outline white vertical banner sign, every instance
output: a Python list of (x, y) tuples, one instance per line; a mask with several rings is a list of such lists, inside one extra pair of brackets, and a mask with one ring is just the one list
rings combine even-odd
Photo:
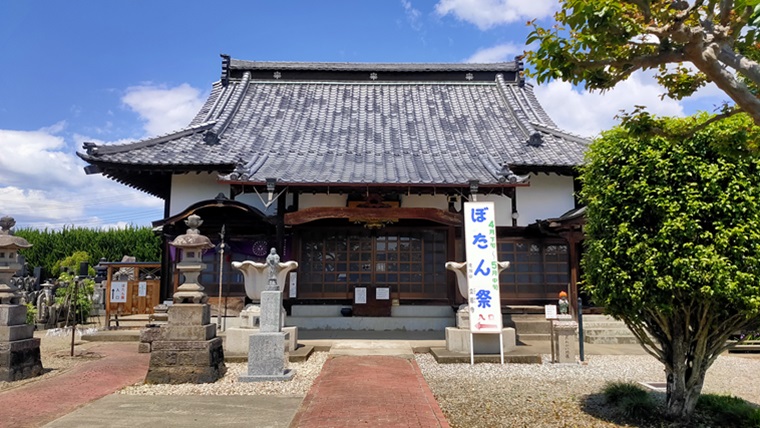
[(465, 236), (468, 283), (468, 297), (470, 312), (470, 327), (471, 333), (502, 333), (502, 317), (500, 304), (499, 275), (497, 260), (497, 242), (495, 220), (495, 208), (493, 202), (468, 202), (464, 204), (465, 210)]

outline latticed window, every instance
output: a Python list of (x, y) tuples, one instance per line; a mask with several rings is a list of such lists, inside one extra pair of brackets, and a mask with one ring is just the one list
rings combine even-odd
[(387, 228), (379, 231), (351, 230), (317, 230), (305, 231), (301, 236), (299, 271), (299, 298), (350, 298), (354, 286), (371, 285), (390, 287), (394, 297), (398, 296), (402, 299), (446, 299), (446, 232), (442, 230), (417, 231)]
[(536, 301), (556, 298), (559, 292), (563, 290), (567, 291), (569, 280), (569, 264), (568, 245), (563, 241), (516, 238), (498, 238), (498, 260), (510, 262), (510, 267), (500, 274), (500, 289), (502, 299), (509, 301)]

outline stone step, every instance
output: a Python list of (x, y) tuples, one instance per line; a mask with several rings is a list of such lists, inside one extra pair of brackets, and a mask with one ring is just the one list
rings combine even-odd
[(588, 336), (584, 335), (584, 342), (591, 344), (637, 344), (639, 343), (638, 339), (634, 336), (613, 336), (609, 335), (595, 336)]
[(550, 334), (524, 334), (518, 333), (517, 336), (517, 340), (520, 341), (550, 341), (551, 337), (550, 338)]
[(629, 328), (623, 323), (613, 322), (596, 322), (588, 323), (584, 321), (583, 323), (584, 329), (625, 329)]
[(630, 330), (626, 328), (598, 328), (590, 329), (584, 328), (584, 336), (616, 336), (620, 337), (625, 336), (633, 336)]
[(447, 327), (455, 326), (455, 319), (453, 315), (448, 317), (344, 317), (340, 316), (334, 317), (323, 316), (321, 317), (312, 317), (290, 316), (286, 318), (286, 325), (299, 327), (299, 329), (308, 330), (350, 330), (391, 331), (398, 330), (421, 331), (433, 330), (442, 331)]

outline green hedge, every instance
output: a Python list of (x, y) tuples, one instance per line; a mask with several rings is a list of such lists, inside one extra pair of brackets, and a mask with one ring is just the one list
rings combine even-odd
[(22, 237), (32, 244), (31, 248), (20, 250), (20, 254), (24, 256), (28, 266), (32, 269), (37, 266), (43, 266), (45, 278), (59, 276), (57, 262), (79, 251), (83, 251), (89, 254), (91, 267), (95, 265), (104, 257), (107, 261), (120, 261), (124, 255), (134, 256), (138, 262), (156, 262), (160, 260), (161, 250), (161, 239), (148, 227), (129, 227), (125, 229), (104, 230), (84, 228), (65, 228), (61, 230), (18, 229), (14, 234)]

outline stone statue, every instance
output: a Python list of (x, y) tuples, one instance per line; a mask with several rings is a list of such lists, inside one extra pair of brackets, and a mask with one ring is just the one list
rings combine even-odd
[(560, 314), (568, 314), (569, 310), (569, 302), (567, 297), (567, 293), (565, 291), (561, 291), (559, 294), (559, 299), (558, 303), (559, 311)]
[(256, 262), (248, 260), (241, 262), (232, 262), (232, 267), (242, 272), (244, 277), (245, 290), (247, 295), (254, 303), (258, 303), (261, 298), (261, 292), (267, 289), (278, 290), (283, 291), (287, 274), (298, 267), (298, 263), (294, 261), (280, 262), (280, 258), (273, 247), (267, 258), (265, 263)]
[(271, 248), (270, 253), (266, 259), (267, 264), (269, 268), (269, 279), (270, 285), (273, 281), (277, 286), (277, 277), (278, 265), (280, 261), (280, 257), (277, 253), (275, 248)]

